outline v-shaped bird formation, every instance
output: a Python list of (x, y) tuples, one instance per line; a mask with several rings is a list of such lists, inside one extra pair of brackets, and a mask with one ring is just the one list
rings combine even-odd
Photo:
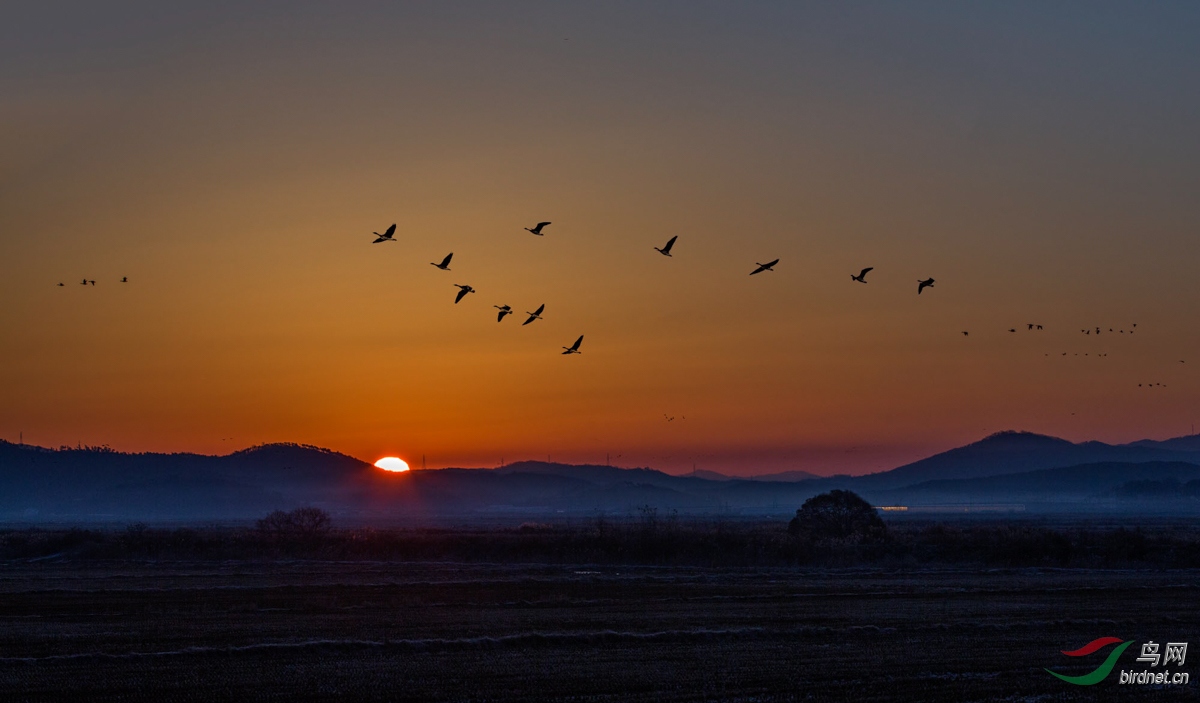
[[(748, 275), (753, 276), (763, 273), (774, 272), (781, 259), (775, 258), (765, 262), (755, 262), (755, 267)], [(673, 235), (661, 247), (653, 245), (652, 249), (665, 257), (672, 258), (674, 249), (679, 240), (679, 235)], [(543, 302), (535, 310), (526, 312), (526, 318), (521, 324), (522, 328), (542, 319), (547, 306)], [(373, 232), (375, 238), (372, 243), (394, 242), (397, 224), (393, 223), (383, 233)], [(463, 302), (469, 294), (477, 292), (471, 285), (456, 283), (457, 292), (454, 298), (454, 305)], [(517, 311), (509, 304), (491, 306), (498, 311), (496, 318), (497, 322), (503, 322), (507, 316), (514, 315)], [(552, 223), (548, 221), (542, 221), (524, 230), (538, 237), (546, 237), (546, 230)], [(867, 275), (876, 268), (870, 266), (862, 268), (857, 274), (850, 273), (851, 282), (868, 284)], [(934, 289), (936, 279), (929, 277), (917, 280), (916, 294), (921, 295), (928, 289)], [(562, 346), (562, 355), (580, 354), (584, 335), (580, 335), (571, 346)], [(429, 262), (432, 266), (443, 271), (449, 271), (454, 254), (450, 252), (439, 262)], [(1043, 325), (1035, 323), (1025, 323), (1027, 331), (1043, 331)], [(1124, 334), (1127, 330), (1109, 328), (1108, 332)], [(1085, 334), (1093, 335), (1092, 327), (1080, 330)], [(1100, 336), (1103, 328), (1095, 326), (1093, 333)], [(93, 281), (84, 278), (82, 285), (94, 285)], [(1017, 327), (1011, 327), (1006, 330), (1014, 335), (1017, 331)], [(962, 337), (969, 337), (969, 330), (961, 330)], [(1108, 356), (1097, 352), (1096, 357)], [(1133, 333), (1134, 323), (1128, 332)]]
[[(665, 257), (673, 257), (673, 250), (679, 238), (678, 234), (670, 237), (662, 247), (651, 247)], [(773, 272), (781, 259), (776, 258), (765, 263), (755, 262), (756, 268), (750, 272), (751, 276), (765, 272)], [(397, 226), (394, 222), (383, 233), (373, 232), (376, 237), (372, 243), (396, 241), (394, 237)], [(453, 284), (459, 289), (454, 299), (454, 305), (462, 302), (467, 295), (477, 291), (472, 286), (464, 284)], [(542, 221), (531, 227), (524, 227), (525, 231), (541, 238), (546, 235), (545, 229), (553, 223), (549, 221)], [(526, 313), (527, 317), (521, 326), (526, 326), (541, 319), (546, 306), (543, 302), (536, 310)], [(497, 315), (497, 322), (502, 322), (507, 316), (515, 313), (509, 304), (491, 306), (499, 311)], [(452, 251), (439, 262), (429, 262), (433, 267), (448, 272), (454, 255)], [(580, 349), (583, 339), (582, 334), (570, 347), (564, 346), (562, 355), (582, 354)], [(860, 283), (867, 283), (866, 276), (875, 267), (865, 267), (857, 275), (851, 274), (851, 280)], [(933, 286), (934, 278), (919, 281), (917, 293), (920, 294), (925, 288)]]

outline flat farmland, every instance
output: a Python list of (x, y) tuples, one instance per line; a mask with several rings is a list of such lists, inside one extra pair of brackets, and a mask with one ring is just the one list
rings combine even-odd
[(1096, 656), (1073, 668), (1061, 652), (1102, 636), (1161, 641), (1196, 639), (1200, 574), (1194, 571), (1003, 569), (745, 569), (288, 561), (200, 563), (8, 563), (0, 573), (0, 699), (7, 701), (76, 700), (171, 701), (261, 700), (516, 701), (1062, 700), (1197, 699), (1196, 686), (1120, 687), (1115, 676), (1091, 688), (1066, 685), (1042, 671), (1047, 665), (1076, 675), (1094, 669)]

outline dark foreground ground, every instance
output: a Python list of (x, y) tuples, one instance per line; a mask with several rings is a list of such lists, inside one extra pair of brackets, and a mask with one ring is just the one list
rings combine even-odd
[(1200, 640), (1200, 572), (1193, 570), (1006, 568), (716, 568), (318, 561), (130, 562), (49, 560), (0, 564), (0, 700), (217, 701), (223, 700), (540, 701), (695, 701), (882, 700), (929, 701), (1196, 700), (1200, 683), (1153, 688), (1118, 685), (1116, 672), (1098, 686), (1076, 687), (1053, 679), (1042, 667), (1078, 674), (1094, 668), (1104, 652), (1073, 668), (1061, 653), (1105, 635), (1138, 641), (1120, 661), (1130, 668), (1141, 642)]

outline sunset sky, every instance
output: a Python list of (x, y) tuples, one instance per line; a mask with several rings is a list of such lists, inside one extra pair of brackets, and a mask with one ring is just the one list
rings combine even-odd
[[(485, 466), (526, 458), (648, 466), (676, 473), (696, 467), (735, 474), (801, 469), (819, 473), (879, 471), (1007, 428), (1113, 442), (1186, 435), (1200, 415), (1200, 8), (1196, 3), (619, 3), (15, 2), (0, 21), (0, 438), (44, 445), (107, 444), (119, 450), (223, 453), (274, 440), (319, 444), (369, 461), (392, 454), (419, 466)], [(398, 243), (372, 244), (373, 234), (396, 222)], [(776, 271), (748, 277), (756, 263), (779, 258)], [(455, 306), (456, 282), (478, 290)], [(652, 250), (679, 235), (671, 259)], [(497, 324), (493, 304), (519, 311)], [(429, 266), (454, 251), (450, 273)], [(582, 333), (582, 355), (560, 355)], [(930, 276), (937, 284), (917, 297), (916, 281)], [(549, 220), (544, 238), (522, 229)], [(544, 320), (520, 324), (542, 302)], [(848, 276), (873, 265), (865, 286)]]

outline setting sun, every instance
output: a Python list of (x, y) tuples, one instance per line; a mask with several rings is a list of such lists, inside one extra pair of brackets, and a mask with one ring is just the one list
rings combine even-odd
[(383, 457), (373, 465), (386, 471), (397, 472), (404, 472), (409, 471), (409, 467), (407, 463), (398, 457)]

